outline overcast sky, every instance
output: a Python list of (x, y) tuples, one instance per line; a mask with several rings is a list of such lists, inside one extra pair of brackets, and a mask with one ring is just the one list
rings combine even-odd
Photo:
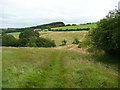
[(115, 6), (118, 6), (118, 1), (120, 1), (120, 0), (0, 0), (0, 28), (21, 27), (26, 27), (30, 26), (39, 25), (46, 23), (54, 22), (58, 21), (62, 21), (66, 24), (71, 23), (69, 24), (73, 23), (77, 24), (89, 22), (94, 22), (98, 21), (107, 15), (110, 9), (111, 10), (115, 9)]

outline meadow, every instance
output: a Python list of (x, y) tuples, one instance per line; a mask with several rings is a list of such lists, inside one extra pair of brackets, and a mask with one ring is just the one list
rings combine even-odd
[(9, 35), (19, 35), (21, 33), (19, 32), (16, 32), (12, 33), (6, 33)]
[[(67, 32), (61, 31), (40, 31), (40, 37), (49, 38), (53, 40), (55, 40), (55, 42), (57, 46), (55, 47), (50, 48), (26, 47), (2, 47), (2, 82), (3, 88), (118, 88), (118, 61), (119, 59), (115, 56), (110, 56), (105, 54), (104, 51), (95, 50), (91, 48), (87, 47), (78, 48), (78, 45), (72, 44), (72, 43), (76, 37), (79, 41), (83, 41), (88, 32), (89, 31), (65, 31)], [(18, 39), (20, 34), (21, 33), (18, 32), (14, 33), (7, 33), (12, 35)], [(68, 43), (64, 46), (59, 46), (63, 43), (61, 42), (65, 39)], [(72, 28), (74, 27), (78, 28), (78, 26), (72, 26)], [(93, 28), (94, 25), (90, 27)]]
[[(113, 63), (108, 63), (107, 61), (107, 64), (99, 61), (98, 57), (98, 55), (96, 59), (94, 54), (94, 56), (85, 51), (87, 50), (82, 48), (80, 49), (74, 47), (76, 46), (67, 46), (61, 49), (57, 48), (24, 48), (6, 47), (2, 47), (3, 51), (2, 56), (3, 57), (2, 64), (2, 75), (3, 79), (2, 84), (3, 82), (3, 88), (117, 88), (118, 86), (118, 79), (117, 64)], [(107, 60), (107, 59), (111, 60), (111, 58), (105, 57), (101, 58), (102, 59)]]
[(51, 28), (52, 30), (56, 29), (60, 29), (64, 30), (69, 29), (67, 30), (72, 29), (79, 29), (90, 28), (90, 29), (98, 27), (97, 26), (97, 24), (85, 24), (87, 25), (82, 25), (70, 26), (61, 27), (55, 28)]
[(47, 31), (48, 32), (40, 32), (40, 36), (45, 38), (49, 38), (53, 40), (55, 40), (55, 42), (57, 46), (61, 45), (63, 40), (65, 39), (67, 41), (67, 45), (73, 44), (72, 43), (76, 37), (79, 41), (83, 41), (82, 40), (88, 32), (89, 31), (70, 31), (64, 32), (60, 31), (62, 32)]
[[(98, 54), (91, 52), (91, 50), (87, 48), (78, 48), (77, 45), (73, 45), (72, 43), (74, 39), (74, 38), (78, 38), (80, 42), (81, 41), (83, 40), (85, 36), (88, 32), (86, 31), (78, 31), (62, 32), (42, 31), (40, 36), (46, 38), (50, 38), (56, 42), (57, 46), (57, 47), (52, 48), (48, 48), (18, 47), (2, 47), (2, 72), (3, 81), (2, 79), (3, 87), (4, 88), (117, 88), (118, 86), (118, 66), (117, 62), (117, 58), (107, 56), (102, 52), (97, 52)], [(68, 40), (67, 41), (67, 45), (63, 46), (59, 46), (64, 39)]]
[[(40, 37), (49, 38), (52, 40), (55, 40), (56, 45), (58, 46), (62, 44), (62, 42), (64, 39), (67, 40), (67, 45), (73, 44), (72, 43), (76, 37), (80, 42), (82, 39), (83, 39), (88, 32), (89, 31), (65, 31), (67, 32), (62, 31), (64, 32), (60, 31), (61, 32), (55, 31), (40, 31), (39, 34), (40, 32)], [(19, 34), (18, 33), (14, 34), (12, 33), (14, 37), (18, 39), (19, 38)]]
[[(81, 25), (71, 26), (67, 26), (55, 28), (51, 28), (52, 30), (57, 29), (63, 29), (61, 30), (70, 29), (79, 29), (90, 28), (90, 29), (98, 27), (97, 26), (97, 24), (87, 24), (85, 25)], [(12, 33), (7, 33), (10, 35), (19, 35), (21, 33), (19, 32), (16, 32)], [(45, 28), (45, 30), (46, 30), (46, 29)], [(43, 29), (43, 31), (44, 31), (44, 30)]]

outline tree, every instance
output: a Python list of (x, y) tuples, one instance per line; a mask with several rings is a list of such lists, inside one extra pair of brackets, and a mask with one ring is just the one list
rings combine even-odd
[(96, 29), (92, 30), (89, 32), (89, 36), (91, 37), (92, 43), (94, 46), (95, 47), (98, 49), (102, 49), (103, 50), (107, 53), (112, 54), (120, 52), (120, 24), (119, 26), (120, 22), (120, 18), (118, 14), (119, 12), (116, 10), (112, 10), (114, 11), (110, 11), (108, 15), (106, 16), (107, 17), (101, 20), (97, 23), (98, 25), (98, 27)]
[(39, 47), (55, 47), (56, 45), (54, 41), (49, 39), (44, 39), (46, 38), (39, 37), (36, 42), (36, 45)]
[(66, 26), (71, 26), (71, 24), (67, 24)]
[(76, 24), (72, 24), (72, 26), (76, 26)]
[(6, 34), (3, 30), (2, 32), (2, 36), (6, 35)]
[[(27, 47), (28, 46), (32, 46), (33, 45), (33, 47), (37, 45), (35, 45), (37, 38), (39, 38), (39, 32), (37, 31), (33, 31), (33, 29), (25, 29), (24, 31), (20, 33), (19, 38), (19, 46)], [(33, 43), (34, 43), (35, 44), (33, 44)]]
[(2, 46), (17, 46), (18, 44), (17, 38), (16, 40), (15, 37), (11, 35), (4, 35), (2, 38)]

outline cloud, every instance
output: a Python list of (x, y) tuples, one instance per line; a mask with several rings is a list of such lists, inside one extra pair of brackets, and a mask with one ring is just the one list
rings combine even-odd
[(88, 22), (93, 22), (97, 21), (106, 16), (109, 11), (110, 10), (115, 8), (118, 4), (117, 4), (119, 0), (1, 0), (0, 3), (0, 10), (1, 8), (0, 16), (0, 20), (2, 20), (0, 23), (0, 27), (25, 27), (33, 25), (40, 25), (40, 24), (58, 21), (62, 21), (66, 23), (76, 23), (76, 24)]

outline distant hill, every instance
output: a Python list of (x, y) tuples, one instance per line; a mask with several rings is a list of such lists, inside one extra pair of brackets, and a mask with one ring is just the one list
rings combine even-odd
[(29, 28), (38, 29), (46, 29), (58, 27), (62, 27), (66, 25), (62, 22), (52, 22), (54, 23), (45, 24), (37, 26), (31, 27)]
[(1, 29), (7, 33), (16, 32), (21, 32), (25, 29), (33, 28), (34, 29), (42, 29), (40, 30), (46, 29), (58, 27), (62, 27), (66, 25), (62, 22), (51, 22), (53, 23), (46, 24), (35, 26), (22, 28), (13, 28)]

